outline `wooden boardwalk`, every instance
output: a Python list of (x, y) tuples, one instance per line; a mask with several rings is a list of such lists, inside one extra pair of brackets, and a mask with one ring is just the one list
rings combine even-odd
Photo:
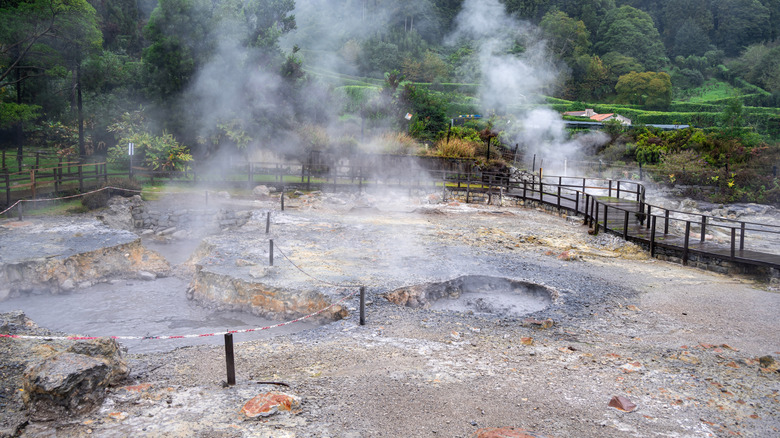
[(595, 234), (604, 230), (649, 248), (652, 256), (662, 253), (679, 259), (686, 265), (693, 257), (698, 260), (713, 261), (726, 272), (728, 267), (744, 266), (768, 268), (780, 271), (780, 226), (749, 222), (672, 210), (645, 203), (645, 186), (633, 181), (618, 181), (592, 178), (547, 176), (540, 180), (536, 174), (532, 180), (518, 183), (503, 182), (499, 184), (487, 183), (475, 184), (471, 191), (511, 197), (526, 201), (534, 201), (568, 211), (583, 218), (583, 224), (588, 225)]

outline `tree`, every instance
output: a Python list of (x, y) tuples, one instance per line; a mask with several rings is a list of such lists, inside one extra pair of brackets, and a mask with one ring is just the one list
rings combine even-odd
[(597, 37), (598, 41), (595, 45), (595, 49), (598, 54), (605, 54), (613, 51), (640, 61), (645, 69), (654, 70), (659, 69), (668, 63), (663, 43), (650, 15), (638, 9), (628, 6), (622, 6), (607, 13), (600, 25)]
[[(74, 101), (78, 111), (79, 125), (79, 150), (84, 156), (84, 142), (81, 85), (80, 76), (81, 64), (89, 53), (99, 48), (102, 38), (97, 26), (96, 14), (94, 8), (84, 0), (29, 0), (27, 1), (3, 2), (0, 8), (0, 87), (13, 86), (16, 91), (16, 106), (25, 105), (22, 101), (22, 88), (25, 82), (32, 78), (49, 75), (62, 76), (66, 70), (73, 72), (74, 82)], [(17, 125), (17, 146), (21, 157), (22, 147), (22, 119)]]
[(148, 95), (159, 100), (165, 100), (178, 94), (188, 85), (196, 70), (213, 53), (215, 40), (212, 34), (215, 25), (209, 1), (205, 0), (160, 0), (144, 30), (144, 36), (151, 44), (143, 50), (143, 57)]
[(435, 80), (445, 78), (448, 72), (448, 66), (437, 54), (427, 50), (422, 60), (417, 60), (411, 57), (404, 59), (402, 71), (405, 77), (412, 81), (425, 82), (434, 82)]
[(618, 94), (618, 102), (640, 105), (645, 105), (651, 108), (656, 108), (660, 109), (668, 107), (671, 102), (672, 89), (671, 78), (666, 72), (645, 72), (643, 73), (631, 72), (620, 77), (615, 88)]
[(580, 100), (600, 100), (612, 92), (614, 82), (610, 81), (608, 68), (604, 64), (598, 56), (592, 56), (589, 60), (584, 77), (581, 82), (578, 96)]
[(732, 137), (739, 137), (744, 130), (744, 110), (742, 100), (736, 96), (731, 98), (721, 114), (720, 119), (720, 125), (723, 129), (726, 135)]
[[(709, 0), (665, 0), (661, 17), (663, 24), (662, 36), (667, 47), (673, 54), (687, 56), (691, 54), (701, 55), (708, 50), (710, 32), (714, 25)], [(699, 41), (692, 41), (686, 45), (682, 44), (695, 38), (694, 31), (699, 33), (698, 37)], [(683, 45), (684, 50), (679, 50), (675, 47)], [(699, 42), (700, 46), (693, 46)], [(703, 40), (707, 41), (701, 44)]]
[(561, 59), (566, 60), (570, 60), (579, 55), (586, 53), (590, 46), (589, 33), (583, 22), (571, 18), (564, 12), (555, 10), (545, 14), (540, 23), (540, 27), (548, 39), (548, 48)]
[(720, 0), (713, 3), (714, 26), (713, 33), (713, 40), (719, 47), (725, 51), (727, 56), (736, 56), (746, 47), (752, 44), (761, 42), (767, 39), (773, 33), (770, 29), (770, 11), (757, 0)]
[(528, 19), (534, 21), (538, 21), (547, 11), (549, 1), (539, 0), (504, 0), (503, 2), (505, 5), (507, 13), (512, 14), (524, 19)]
[(676, 55), (683, 56), (690, 56), (692, 55), (701, 56), (709, 50), (710, 42), (706, 32), (701, 28), (696, 20), (690, 18), (682, 22), (674, 36), (671, 52)]

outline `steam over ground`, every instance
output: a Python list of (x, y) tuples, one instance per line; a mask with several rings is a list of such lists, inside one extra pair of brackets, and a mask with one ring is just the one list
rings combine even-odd
[[(186, 122), (209, 156), (234, 155), (263, 161), (280, 154), (292, 158), (314, 147), (328, 147), (329, 151), (348, 155), (357, 150), (371, 152), (382, 151), (388, 133), (407, 128), (390, 123), (407, 112), (407, 108), (394, 108), (388, 100), (393, 96), (377, 94), (371, 103), (375, 108), (353, 108), (343, 111), (345, 100), (336, 90), (318, 80), (298, 81), (306, 70), (358, 74), (361, 46), (358, 39), (402, 29), (429, 38), (443, 39), (453, 48), (468, 42), (475, 50), (472, 60), (473, 81), (480, 84), (479, 100), (485, 116), (498, 115), (495, 129), (507, 132), (510, 143), (520, 145), (529, 157), (535, 155), (549, 163), (577, 158), (583, 142), (600, 143), (605, 140), (600, 132), (571, 141), (557, 112), (539, 105), (542, 93), (549, 93), (555, 88), (559, 70), (546, 51), (546, 44), (535, 25), (508, 16), (499, 0), (466, 0), (454, 21), (456, 30), (447, 36), (442, 34), (443, 25), (429, 19), (425, 9), (433, 6), (426, 2), (399, 5), (391, 2), (386, 5), (368, 2), (325, 0), (296, 1), (294, 13), (297, 28), (281, 36), (280, 45), (289, 54), (283, 75), (272, 69), (247, 68), (251, 61), (262, 57), (261, 49), (248, 46), (239, 31), (240, 23), (227, 19), (220, 21), (214, 53), (200, 69), (183, 98), (182, 108), (187, 110)], [(392, 112), (385, 122), (367, 118), (366, 113), (373, 110)], [(306, 114), (307, 125), (296, 124), (296, 115)], [(237, 147), (212, 147), (211, 143), (231, 144)], [(376, 71), (373, 76), (380, 77), (386, 72)]]

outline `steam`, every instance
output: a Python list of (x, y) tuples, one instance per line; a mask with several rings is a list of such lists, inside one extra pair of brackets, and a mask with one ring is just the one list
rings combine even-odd
[(456, 20), (457, 30), (447, 39), (451, 45), (471, 41), (477, 47), (481, 77), (480, 97), (483, 107), (491, 114), (508, 114), (511, 124), (510, 141), (523, 147), (527, 162), (537, 155), (538, 162), (558, 163), (562, 169), (566, 160), (575, 160), (581, 158), (584, 145), (606, 141), (606, 136), (599, 133), (569, 140), (563, 121), (558, 113), (541, 105), (543, 95), (554, 91), (560, 70), (553, 62), (538, 28), (530, 23), (517, 20), (507, 14), (504, 6), (497, 0), (465, 0), (461, 11)]

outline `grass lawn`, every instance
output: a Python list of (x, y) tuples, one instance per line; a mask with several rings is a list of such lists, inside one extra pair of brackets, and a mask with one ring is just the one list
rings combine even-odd
[(727, 83), (714, 79), (710, 79), (704, 83), (701, 87), (689, 90), (687, 99), (681, 99), (681, 101), (686, 101), (694, 103), (703, 103), (725, 99), (733, 97), (739, 91)]

